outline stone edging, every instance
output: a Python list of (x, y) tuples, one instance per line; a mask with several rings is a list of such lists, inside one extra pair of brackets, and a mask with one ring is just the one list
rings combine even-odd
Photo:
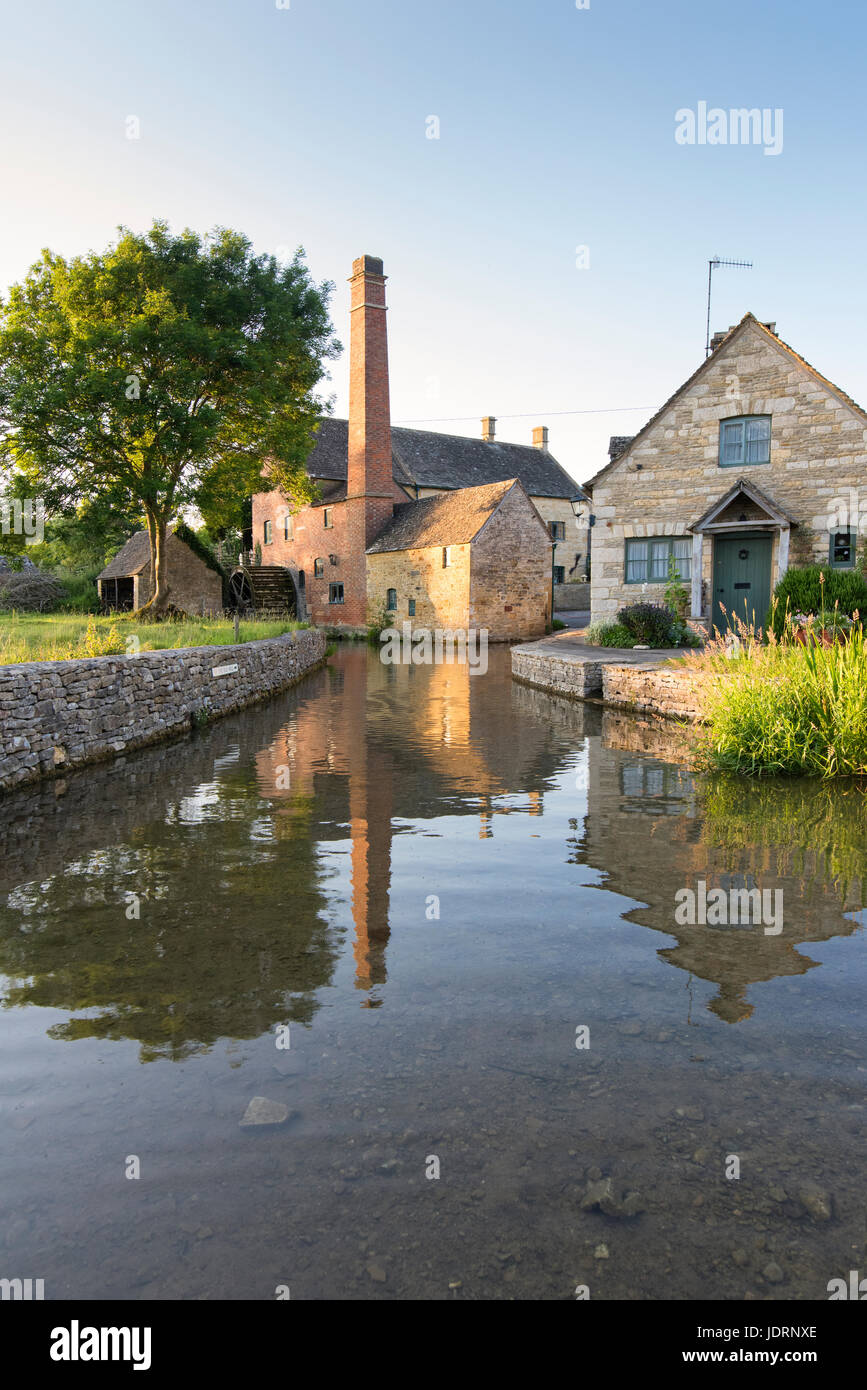
[(209, 646), (65, 661), (25, 663), (0, 667), (0, 791), (116, 755), (185, 732), (196, 724), (243, 709), (293, 684), (325, 660), (326, 636), (316, 629), (304, 629), (273, 638), (229, 646)]
[(578, 699), (595, 699), (610, 707), (655, 714), (671, 718), (698, 721), (702, 719), (700, 693), (701, 678), (690, 671), (648, 663), (625, 665), (587, 660), (524, 648), (514, 648), (512, 652), (512, 678), (551, 693)]

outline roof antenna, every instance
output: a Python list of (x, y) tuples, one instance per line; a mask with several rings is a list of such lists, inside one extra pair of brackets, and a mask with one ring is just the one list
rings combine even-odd
[(707, 308), (706, 358), (710, 355), (711, 331), (710, 333), (711, 313), (712, 276), (715, 268), (722, 267), (745, 268), (753, 268), (753, 263), (720, 258), (716, 256), (709, 261)]

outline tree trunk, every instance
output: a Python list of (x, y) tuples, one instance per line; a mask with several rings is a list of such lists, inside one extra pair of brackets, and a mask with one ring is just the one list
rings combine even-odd
[(166, 610), (170, 594), (167, 569), (167, 523), (165, 517), (159, 517), (147, 513), (147, 526), (150, 545), (151, 571), (154, 581), (154, 592), (148, 603), (144, 605), (140, 611), (159, 618)]

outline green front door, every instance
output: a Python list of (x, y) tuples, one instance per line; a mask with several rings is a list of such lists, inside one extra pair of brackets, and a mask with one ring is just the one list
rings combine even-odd
[(752, 532), (725, 536), (719, 535), (714, 538), (713, 581), (713, 626), (724, 632), (732, 627), (734, 614), (747, 623), (763, 627), (770, 602), (772, 535)]

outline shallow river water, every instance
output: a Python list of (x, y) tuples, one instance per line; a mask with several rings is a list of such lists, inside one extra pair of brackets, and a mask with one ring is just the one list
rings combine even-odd
[[(486, 676), (458, 667), (386, 667), (366, 648), (350, 647), (283, 697), (182, 739), (0, 801), (0, 1277), (45, 1279), (45, 1298), (272, 1299), (288, 1287), (293, 1299), (572, 1299), (583, 1285), (594, 1299), (826, 1299), (829, 1280), (867, 1269), (865, 1171), (865, 799), (856, 789), (696, 781), (680, 766), (677, 740), (647, 724), (513, 684), (507, 651), (494, 651)], [(677, 904), (715, 889), (769, 889), (782, 921), (678, 924)], [(289, 1107), (286, 1123), (249, 1128), (239, 1124), (254, 1096)]]

